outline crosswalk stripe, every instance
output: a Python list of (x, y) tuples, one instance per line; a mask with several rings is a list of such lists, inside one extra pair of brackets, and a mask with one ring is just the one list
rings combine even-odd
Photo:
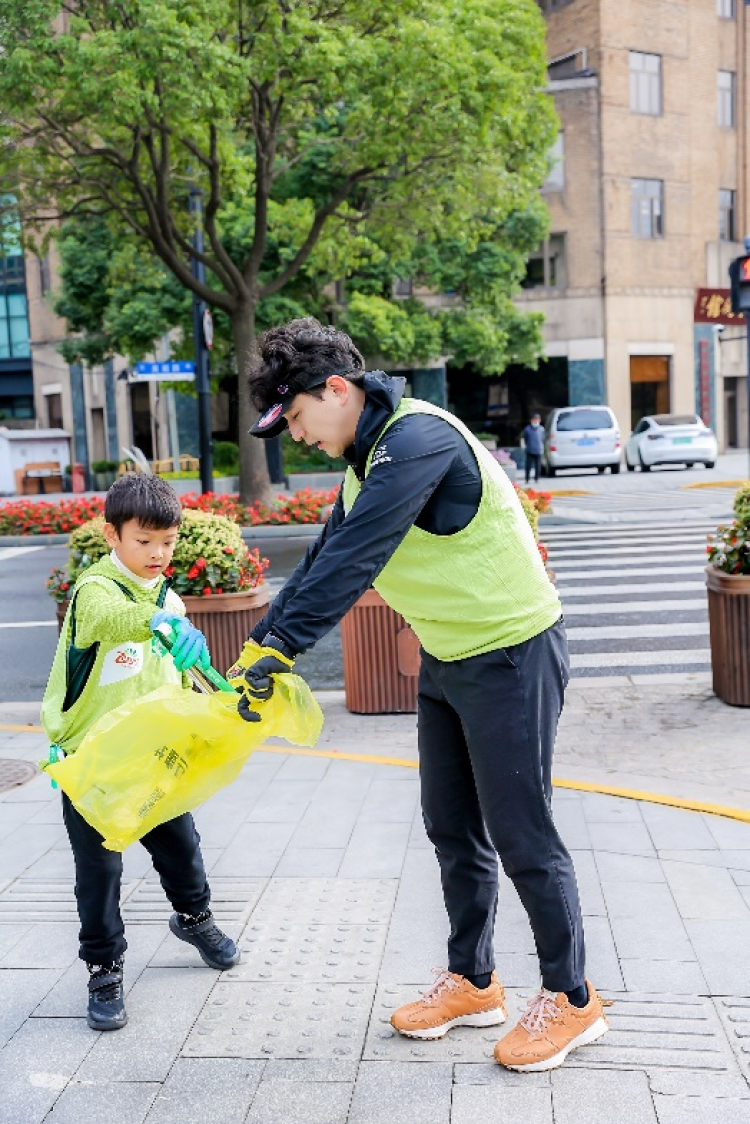
[[(655, 556), (654, 551), (658, 551), (658, 556), (663, 557), (670, 554), (681, 555), (706, 555), (705, 547), (694, 542), (674, 545), (660, 543), (658, 547), (652, 545), (638, 546), (627, 545), (618, 548), (617, 555), (621, 561), (627, 558), (650, 554)], [(579, 557), (594, 558), (601, 556), (611, 556), (611, 550), (601, 550), (598, 543), (596, 550), (580, 548), (555, 548), (555, 558), (575, 558)]]
[[(643, 614), (644, 610), (643, 601), (637, 602), (615, 602), (586, 605), (567, 605), (565, 609), (566, 618), (573, 616), (596, 616), (622, 614)], [(654, 607), (654, 612), (689, 612), (706, 610), (706, 602), (705, 598), (678, 599), (665, 601), (661, 600), (658, 605)], [(602, 587), (597, 591), (601, 593)]]
[(6, 561), (33, 552), (44, 549), (42, 546), (27, 546), (23, 547), (4, 547), (0, 548), (0, 561)]
[[(584, 588), (574, 587), (557, 580), (556, 584), (559, 592), (564, 593), (565, 602), (572, 598), (586, 597), (593, 601), (597, 595), (626, 594), (662, 594), (670, 592), (680, 593), (701, 591), (705, 592), (705, 581), (689, 582), (661, 582), (623, 583), (608, 585), (595, 585), (589, 584)], [(643, 602), (635, 602), (636, 607), (640, 606)], [(664, 605), (672, 602), (663, 602)]]
[(52, 620), (13, 622), (0, 622), (0, 629), (6, 629), (21, 628), (23, 629), (41, 627), (57, 627), (57, 620)]
[(671, 622), (667, 625), (658, 623), (641, 623), (624, 625), (584, 627), (574, 627), (566, 629), (569, 641), (602, 640), (636, 640), (655, 638), (664, 638), (666, 632), (670, 637), (681, 636), (706, 636), (707, 628), (705, 622), (691, 622), (687, 623)]
[(665, 667), (696, 665), (710, 665), (710, 651), (706, 649), (686, 649), (675, 651), (616, 652), (583, 654), (573, 654), (570, 658), (571, 670), (620, 667), (629, 669), (630, 673), (637, 673), (645, 668), (658, 672)]
[(691, 565), (662, 565), (658, 563), (668, 563), (669, 559), (659, 558), (654, 560), (654, 565), (647, 567), (637, 567), (623, 566), (622, 561), (618, 559), (603, 559), (597, 556), (593, 564), (601, 570), (590, 570), (575, 561), (558, 561), (551, 551), (550, 556), (550, 566), (556, 570), (574, 571), (582, 577), (605, 576), (620, 573), (626, 576), (635, 575), (697, 574), (703, 570), (703, 564), (697, 560)]

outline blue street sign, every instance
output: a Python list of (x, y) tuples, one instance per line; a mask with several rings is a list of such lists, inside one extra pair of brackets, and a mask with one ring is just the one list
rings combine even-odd
[(161, 380), (167, 381), (174, 380), (182, 380), (193, 381), (195, 374), (195, 363), (191, 361), (182, 361), (171, 360), (160, 362), (138, 362), (133, 375), (136, 381)]

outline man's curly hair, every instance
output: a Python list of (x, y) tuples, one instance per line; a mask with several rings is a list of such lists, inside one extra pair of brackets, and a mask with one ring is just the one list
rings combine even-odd
[(325, 326), (312, 317), (294, 319), (283, 325), (270, 329), (259, 338), (258, 351), (249, 368), (250, 394), (255, 406), (262, 412), (274, 405), (280, 398), (279, 386), (289, 387), (283, 394), (309, 393), (316, 397), (321, 397), (323, 386), (308, 389), (310, 376), (328, 376), (338, 374), (361, 386), (365, 366), (363, 357), (348, 335), (330, 326)]

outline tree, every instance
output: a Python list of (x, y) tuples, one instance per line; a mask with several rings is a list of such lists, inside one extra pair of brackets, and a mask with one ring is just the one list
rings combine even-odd
[[(52, 218), (111, 216), (127, 228), (137, 243), (155, 254), (179, 283), (229, 318), (238, 370), (242, 497), (248, 499), (268, 491), (264, 450), (245, 436), (255, 417), (247, 391), (247, 367), (252, 355), (259, 302), (280, 297), (306, 266), (350, 262), (364, 231), (376, 236), (387, 253), (410, 252), (416, 237), (457, 237), (468, 246), (478, 243), (482, 231), (529, 204), (546, 174), (546, 154), (554, 135), (554, 112), (544, 92), (544, 24), (534, 0), (235, 0), (132, 0), (127, 5), (101, 0), (0, 0), (0, 93), (7, 188), (17, 195), (25, 230), (45, 229)], [(190, 270), (192, 223), (187, 201), (191, 187), (203, 190), (206, 283), (197, 282)]]

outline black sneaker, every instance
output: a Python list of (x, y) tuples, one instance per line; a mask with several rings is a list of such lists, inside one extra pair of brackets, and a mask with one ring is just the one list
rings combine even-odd
[(128, 1018), (124, 1005), (123, 992), (123, 957), (109, 966), (87, 964), (90, 975), (88, 984), (89, 994), (87, 1021), (90, 1028), (99, 1031), (107, 1031), (120, 1029), (126, 1025)]
[(173, 913), (170, 918), (169, 927), (175, 936), (197, 948), (202, 959), (208, 966), (218, 970), (226, 970), (236, 965), (240, 959), (240, 954), (234, 942), (217, 927), (210, 910), (187, 922), (179, 913)]

